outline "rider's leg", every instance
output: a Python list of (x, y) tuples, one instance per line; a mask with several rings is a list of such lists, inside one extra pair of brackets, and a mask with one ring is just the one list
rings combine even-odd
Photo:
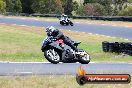
[(68, 37), (66, 36), (64, 36), (64, 43), (71, 47), (74, 51), (75, 50), (76, 53), (78, 50), (73, 44), (72, 40)]

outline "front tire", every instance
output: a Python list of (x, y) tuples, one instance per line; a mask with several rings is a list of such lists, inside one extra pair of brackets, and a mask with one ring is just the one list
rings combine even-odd
[(60, 57), (57, 51), (53, 49), (46, 49), (48, 50), (44, 50), (44, 55), (46, 59), (50, 62), (54, 64), (56, 64), (60, 62)]
[(61, 25), (65, 25), (64, 24), (61, 20), (60, 23)]
[(72, 27), (74, 25), (71, 21), (70, 24)]
[(86, 52), (85, 51), (86, 54), (84, 56), (80, 57), (79, 62), (82, 64), (88, 64), (90, 61), (90, 55)]

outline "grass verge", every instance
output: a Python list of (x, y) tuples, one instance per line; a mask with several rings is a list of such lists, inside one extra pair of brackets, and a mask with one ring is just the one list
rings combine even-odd
[(11, 77), (7, 76), (9, 77), (0, 77), (0, 88), (131, 88), (132, 84), (132, 83), (128, 84), (86, 84), (83, 86), (79, 86), (81, 85), (77, 84), (76, 80), (74, 76), (28, 76), (24, 77), (20, 76), (22, 77), (16, 76), (17, 77), (12, 76), (14, 77), (10, 76)]
[[(43, 28), (39, 27), (35, 27), (21, 26), (5, 24), (0, 24), (0, 61), (37, 61), (46, 61), (46, 59), (44, 59), (43, 54), (41, 51), (41, 46), (43, 39), (46, 35)], [(65, 35), (69, 36), (73, 39), (77, 40), (82, 41), (81, 45), (78, 47), (88, 51), (92, 58), (92, 61), (109, 62), (132, 62), (132, 57), (127, 55), (118, 55), (114, 53), (104, 53), (102, 50), (101, 45), (102, 41), (108, 41), (113, 42), (111, 41), (128, 42), (128, 41), (131, 42), (129, 40), (125, 40), (117, 38), (112, 38), (104, 36), (90, 34), (90, 33), (77, 32), (65, 30), (61, 30), (63, 31)]]

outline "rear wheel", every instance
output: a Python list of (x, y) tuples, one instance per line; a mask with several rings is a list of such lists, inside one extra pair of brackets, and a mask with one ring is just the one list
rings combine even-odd
[(53, 49), (47, 49), (49, 50), (45, 50), (44, 53), (45, 58), (50, 62), (54, 64), (56, 64), (60, 62), (60, 57), (57, 51)]

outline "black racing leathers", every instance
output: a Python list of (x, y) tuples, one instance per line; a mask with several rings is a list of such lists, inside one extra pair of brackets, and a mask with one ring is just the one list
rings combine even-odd
[(57, 29), (52, 33), (51, 37), (52, 35), (55, 39), (59, 40), (57, 39), (63, 39), (65, 44), (66, 44), (76, 51), (77, 51), (77, 49), (73, 44), (71, 39), (63, 34), (62, 32)]

